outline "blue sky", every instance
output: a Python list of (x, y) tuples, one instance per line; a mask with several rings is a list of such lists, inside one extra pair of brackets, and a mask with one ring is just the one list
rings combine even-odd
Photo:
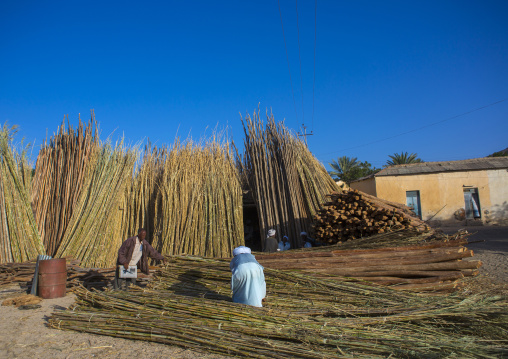
[[(315, 1), (298, 1), (298, 28), (295, 1), (280, 0), (292, 82), (289, 75), (278, 1), (159, 1), (108, 1), (66, 2), (6, 1), (0, 2), (0, 121), (20, 125), (20, 135), (37, 146), (56, 130), (65, 115), (76, 125), (79, 112), (83, 119), (88, 119), (90, 109), (94, 109), (104, 140), (109, 134), (124, 135), (129, 143), (149, 139), (159, 144), (172, 143), (176, 135), (199, 139), (217, 126), (226, 128), (235, 142), (244, 141), (240, 118), (260, 107), (262, 113), (271, 108), (277, 120), (285, 120), (287, 126), (298, 131), (303, 121), (315, 135), (308, 137), (309, 148), (324, 165), (340, 156), (352, 156), (381, 168), (391, 154), (402, 151), (415, 152), (425, 161), (456, 160), (480, 157), (508, 147), (508, 99), (508, 68), (508, 1), (317, 1), (315, 83), (314, 87)], [(298, 29), (300, 37), (301, 77), (299, 60)]]

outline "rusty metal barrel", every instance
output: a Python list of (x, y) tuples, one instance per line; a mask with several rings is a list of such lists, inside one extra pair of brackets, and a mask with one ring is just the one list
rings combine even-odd
[(66, 290), (67, 271), (66, 266), (66, 259), (50, 259), (48, 260), (43, 260), (39, 261), (38, 290), (39, 296), (45, 299), (57, 298), (65, 296)]

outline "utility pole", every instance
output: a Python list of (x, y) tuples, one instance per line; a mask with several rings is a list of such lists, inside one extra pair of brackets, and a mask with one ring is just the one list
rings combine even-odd
[(297, 133), (298, 136), (304, 138), (304, 142), (307, 147), (308, 147), (307, 142), (307, 136), (309, 136), (313, 135), (313, 131), (312, 131), (309, 133), (307, 133), (307, 126), (304, 125), (306, 124), (302, 124), (303, 133)]

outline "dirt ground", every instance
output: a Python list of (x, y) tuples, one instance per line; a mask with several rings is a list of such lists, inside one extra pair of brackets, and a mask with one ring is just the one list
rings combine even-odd
[[(69, 294), (63, 298), (43, 300), (40, 304), (42, 308), (31, 310), (20, 310), (12, 306), (0, 306), (0, 316), (2, 320), (0, 327), (0, 358), (18, 359), (71, 359), (82, 358), (129, 359), (160, 358), (193, 359), (204, 358), (209, 359), (222, 357), (195, 352), (177, 347), (148, 342), (129, 340), (104, 336), (51, 329), (45, 326), (48, 318), (54, 310), (69, 307), (74, 301), (75, 295)], [(0, 296), (1, 300), (14, 294), (20, 290), (14, 286), (10, 289), (1, 291)]]
[(472, 259), (477, 260), (481, 260), (483, 264), (480, 268), (480, 275), (487, 277), (496, 283), (508, 285), (508, 226), (473, 226), (469, 227), (442, 227), (443, 233), (450, 234), (456, 233), (460, 229), (465, 229), (472, 234), (469, 238), (470, 243), (467, 247), (473, 251), (474, 255)]
[[(53, 311), (71, 306), (75, 298), (71, 293), (63, 298), (44, 300), (40, 303), (41, 308), (29, 310), (20, 310), (12, 306), (0, 306), (0, 317), (2, 321), (0, 325), (0, 358), (66, 359), (84, 358), (127, 359), (137, 358), (142, 359), (163, 358), (186, 359), (194, 359), (203, 358), (207, 359), (224, 358), (216, 355), (209, 355), (185, 349), (148, 342), (129, 340), (104, 336), (51, 329), (46, 326), (47, 320)], [(500, 284), (508, 284), (508, 226), (506, 227), (465, 227), (469, 232), (474, 234), (470, 238), (471, 243), (468, 247), (474, 251), (474, 259), (482, 259), (483, 265), (480, 270), (481, 275), (491, 279), (488, 281)], [(0, 291), (0, 301), (18, 295), (24, 291), (21, 287), (15, 285)], [(445, 233), (454, 234), (459, 228), (455, 227), (441, 228)]]

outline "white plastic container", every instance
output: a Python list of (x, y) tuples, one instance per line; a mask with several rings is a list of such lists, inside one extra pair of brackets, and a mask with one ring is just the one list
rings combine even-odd
[(120, 265), (119, 268), (119, 278), (137, 278), (137, 266), (129, 266), (129, 268), (127, 271), (123, 265)]

